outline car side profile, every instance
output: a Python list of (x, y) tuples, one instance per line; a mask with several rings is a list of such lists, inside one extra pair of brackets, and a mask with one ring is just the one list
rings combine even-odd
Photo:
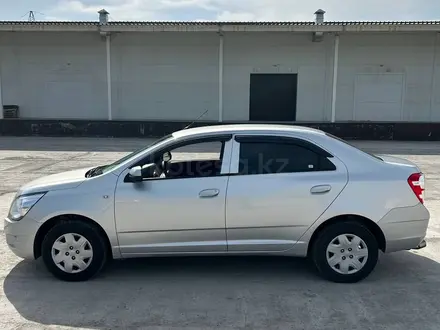
[(424, 175), (416, 165), (406, 160), (388, 156), (377, 156), (361, 151), (342, 140), (316, 129), (295, 126), (246, 124), (212, 126), (187, 129), (173, 133), (108, 165), (60, 173), (38, 179), (20, 188), (13, 201), (4, 226), (7, 244), (17, 256), (27, 259), (42, 258), (49, 271), (59, 279), (70, 281), (81, 281), (95, 277), (110, 259), (176, 255), (280, 255), (309, 258), (323, 277), (334, 282), (357, 282), (370, 274), (377, 262), (379, 251), (390, 252), (426, 247), (425, 237), (430, 215), (423, 203), (424, 189)]

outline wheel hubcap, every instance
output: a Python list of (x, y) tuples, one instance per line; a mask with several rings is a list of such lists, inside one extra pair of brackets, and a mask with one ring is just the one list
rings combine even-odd
[(51, 250), (52, 258), (57, 267), (68, 273), (78, 273), (85, 270), (89, 266), (92, 261), (93, 255), (93, 251), (92, 246), (88, 240), (80, 234), (71, 233), (61, 235), (54, 243)]
[(337, 272), (343, 274), (352, 274), (357, 272), (364, 267), (368, 258), (368, 248), (365, 242), (359, 237), (353, 234), (343, 234), (334, 238), (327, 247), (326, 254), (327, 261), (331, 268)]

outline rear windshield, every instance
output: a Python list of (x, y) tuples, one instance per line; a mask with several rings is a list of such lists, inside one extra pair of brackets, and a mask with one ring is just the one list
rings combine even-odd
[(351, 147), (361, 151), (379, 160), (383, 161), (383, 159), (376, 155), (365, 151), (360, 149), (357, 147), (349, 143), (345, 140), (333, 135), (329, 133), (325, 133), (327, 136), (333, 139), (340, 141), (340, 142), (350, 146)]

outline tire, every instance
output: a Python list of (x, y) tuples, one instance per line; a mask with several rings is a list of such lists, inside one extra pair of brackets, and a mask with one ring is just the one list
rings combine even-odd
[[(48, 270), (57, 278), (64, 281), (85, 281), (97, 275), (103, 268), (107, 261), (108, 255), (108, 251), (105, 239), (96, 227), (91, 224), (77, 220), (63, 220), (50, 229), (43, 240), (41, 253), (44, 262)], [(57, 263), (61, 258), (67, 262)]]
[[(330, 225), (320, 232), (312, 245), (311, 256), (313, 262), (321, 276), (328, 280), (339, 283), (355, 283), (367, 277), (373, 270), (377, 263), (379, 250), (378, 243), (374, 235), (363, 224), (353, 221), (345, 221)], [(363, 257), (365, 254), (365, 247), (367, 252), (367, 256)], [(329, 264), (333, 262), (333, 267)], [(355, 243), (360, 242), (359, 245)]]

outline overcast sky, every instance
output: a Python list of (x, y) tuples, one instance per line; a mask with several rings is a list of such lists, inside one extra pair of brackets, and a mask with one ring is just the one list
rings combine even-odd
[(97, 20), (97, 11), (104, 8), (110, 11), (110, 20), (241, 20), (245, 21), (252, 20), (258, 21), (265, 20), (290, 20), (294, 21), (303, 20), (313, 20), (313, 14), (319, 7), (326, 11), (326, 20), (440, 20), (440, 0), (124, 0), (0, 0), (0, 20), (27, 20), (27, 14), (30, 10), (34, 11), (37, 20)]

